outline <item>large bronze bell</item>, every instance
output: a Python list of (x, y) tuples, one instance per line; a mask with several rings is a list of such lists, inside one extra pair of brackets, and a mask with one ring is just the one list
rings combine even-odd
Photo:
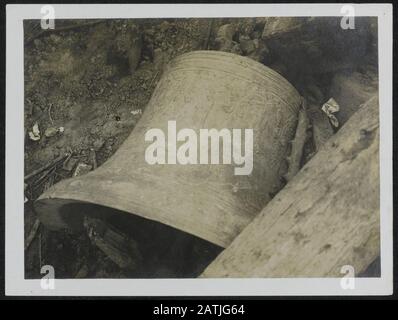
[[(267, 67), (248, 58), (224, 52), (206, 51), (196, 51), (178, 57), (170, 63), (164, 72), (141, 119), (119, 150), (105, 163), (94, 171), (82, 176), (64, 180), (47, 190), (34, 204), (42, 224), (51, 229), (69, 228), (77, 231), (83, 229), (84, 215), (89, 214), (111, 222), (118, 220), (110, 217), (123, 216), (118, 225), (135, 229), (133, 233), (144, 238), (148, 246), (145, 250), (150, 251), (150, 241), (163, 241), (159, 233), (154, 234), (156, 228), (165, 228), (184, 233), (184, 239), (191, 237), (213, 244), (218, 248), (227, 246), (259, 212), (281, 186), (281, 177), (286, 167), (284, 163), (296, 125), (301, 98), (297, 91), (280, 75)], [(149, 164), (144, 156), (150, 143), (144, 139), (150, 129), (157, 128), (168, 134), (167, 141), (171, 140), (169, 129), (170, 124), (175, 125), (177, 130), (188, 128), (197, 132), (201, 129), (238, 129), (242, 130), (240, 149), (253, 154), (252, 171), (248, 174), (236, 174), (237, 165), (233, 163), (207, 164)], [(252, 150), (245, 150), (244, 129), (253, 129)], [(177, 152), (166, 142), (164, 153)], [(210, 159), (210, 143), (206, 151)], [(237, 147), (234, 139), (231, 147)]]

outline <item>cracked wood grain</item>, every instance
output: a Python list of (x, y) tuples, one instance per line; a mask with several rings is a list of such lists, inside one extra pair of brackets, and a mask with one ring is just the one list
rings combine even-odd
[(339, 131), (328, 140), (324, 146), (276, 196), (265, 207), (262, 211), (240, 234), (205, 270), (201, 277), (267, 277), (342, 277), (341, 268), (345, 265), (353, 265), (356, 275), (362, 273), (380, 254), (380, 225), (379, 174), (379, 140), (378, 101), (375, 96), (356, 112)]

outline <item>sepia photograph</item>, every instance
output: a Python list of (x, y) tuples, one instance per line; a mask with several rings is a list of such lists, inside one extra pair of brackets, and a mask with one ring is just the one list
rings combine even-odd
[[(357, 14), (365, 6), (336, 5), (335, 14), (304, 14), (299, 10), (282, 15), (265, 10), (252, 14), (230, 15), (218, 10), (216, 15), (151, 15), (95, 17), (77, 14), (75, 19), (53, 5), (37, 5), (35, 14), (21, 19), (21, 64), (20, 103), (23, 114), (23, 147), (23, 201), (19, 221), (23, 223), (23, 254), (23, 280), (38, 280), (44, 294), (51, 294), (58, 281), (101, 280), (133, 281), (180, 280), (208, 281), (248, 279), (329, 281), (337, 294), (355, 294), (355, 281), (380, 281), (381, 285), (375, 292), (390, 292), (391, 279), (392, 209), (391, 176), (384, 180), (392, 162), (389, 127), (381, 122), (392, 117), (391, 84), (380, 57), (391, 52), (385, 49), (381, 14)], [(358, 286), (372, 294), (372, 286)]]

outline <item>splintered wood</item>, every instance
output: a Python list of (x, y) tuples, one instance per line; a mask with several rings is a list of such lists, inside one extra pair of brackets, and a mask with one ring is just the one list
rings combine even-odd
[(350, 119), (301, 170), (243, 231), (205, 270), (201, 277), (342, 277), (341, 271), (344, 266), (349, 265), (353, 267), (356, 275), (364, 271), (379, 254), (380, 247), (379, 206), (379, 131), (378, 100), (374, 97), (362, 107)]
[(303, 153), (303, 148), (305, 143), (307, 139), (307, 131), (309, 124), (309, 120), (307, 114), (305, 99), (303, 97), (302, 102), (302, 106), (299, 112), (298, 118), (298, 122), (296, 130), (295, 136), (291, 143), (291, 153), (287, 158), (288, 166), (288, 170), (284, 177), (286, 181), (290, 181), (299, 171), (301, 166), (301, 161)]
[(91, 241), (113, 261), (122, 269), (128, 269), (132, 270), (138, 267), (142, 259), (141, 255), (134, 240), (127, 238), (127, 236), (118, 230), (105, 223), (101, 220), (86, 216), (84, 220), (84, 226)]

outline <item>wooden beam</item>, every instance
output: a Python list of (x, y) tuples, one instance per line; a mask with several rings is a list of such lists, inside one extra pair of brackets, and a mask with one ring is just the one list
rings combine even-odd
[(341, 268), (346, 264), (354, 267), (356, 275), (364, 271), (373, 260), (378, 256), (380, 248), (379, 231), (379, 132), (378, 99), (374, 97), (358, 110), (350, 119), (300, 171), (286, 186), (241, 233), (205, 270), (200, 277), (342, 277)]

